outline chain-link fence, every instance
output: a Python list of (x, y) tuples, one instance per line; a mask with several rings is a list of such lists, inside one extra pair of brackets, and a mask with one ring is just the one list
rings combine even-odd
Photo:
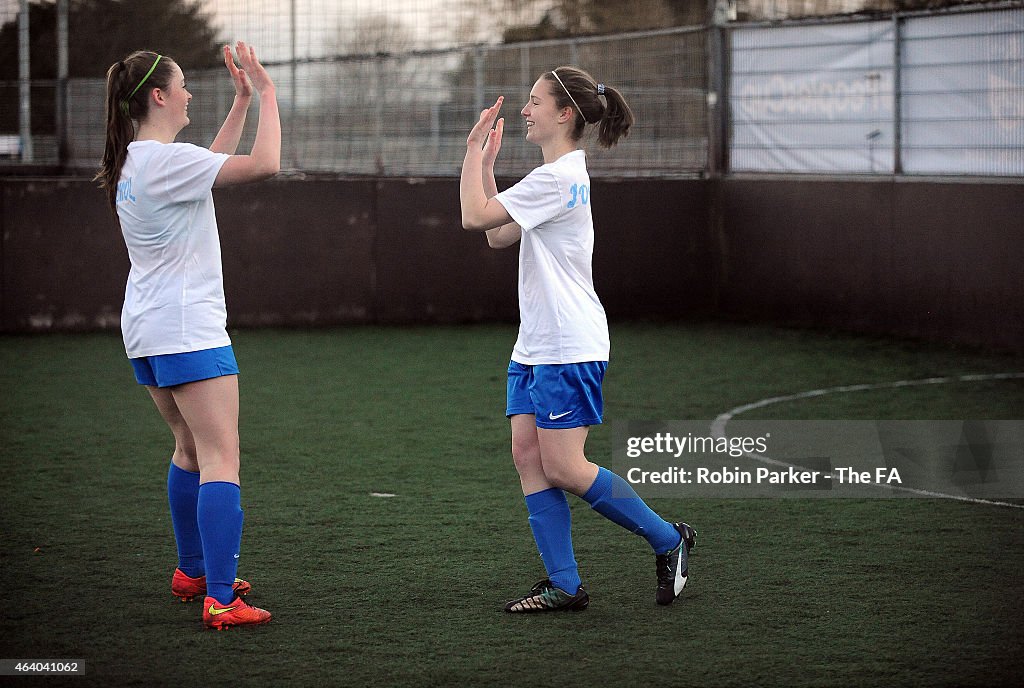
[[(519, 113), (535, 80), (543, 72), (562, 64), (581, 64), (600, 81), (620, 88), (640, 116), (627, 144), (593, 154), (592, 165), (597, 174), (632, 175), (674, 175), (699, 173), (705, 163), (707, 134), (704, 112), (705, 81), (703, 32), (698, 29), (680, 29), (666, 32), (491, 46), (368, 58), (346, 58), (301, 65), (294, 71), (297, 82), (295, 103), (283, 105), (287, 113), (284, 157), (287, 165), (304, 170), (368, 174), (457, 175), (465, 152), (465, 139), (480, 110), (504, 94), (506, 130), (501, 159), (503, 173), (522, 173), (539, 164), (536, 150), (526, 144), (524, 120)], [(215, 74), (208, 78), (214, 83), (223, 76)]]
[[(449, 176), (459, 173), (466, 136), (480, 109), (504, 94), (506, 130), (500, 173), (521, 174), (538, 163), (537, 151), (524, 143), (520, 108), (538, 74), (562, 64), (577, 64), (623, 92), (637, 114), (637, 125), (626, 140), (608, 152), (589, 145), (592, 172), (598, 176), (686, 176), (712, 171), (1024, 175), (1024, 10), (1021, 2), (1004, 2), (988, 8), (933, 14), (895, 14), (892, 18), (670, 28), (609, 35), (503, 43), (523, 26), (543, 27), (554, 8), (564, 12), (580, 3), (533, 0), (262, 0), (207, 0), (196, 7), (224, 38), (244, 37), (258, 47), (277, 85), (284, 129), (283, 166), (297, 171), (342, 174)], [(69, 78), (0, 81), (0, 168), (31, 164), (93, 169), (100, 158), (104, 134), (103, 79), (78, 75)], [(183, 63), (193, 97), (190, 124), (178, 138), (208, 146), (229, 108), (233, 93), (223, 66), (192, 68)], [(20, 19), (16, 1), (0, 0), (0, 18), (6, 27)], [(32, 136), (20, 122), (23, 102), (30, 105)], [(256, 116), (253, 110), (240, 150), (251, 144)], [(73, 14), (69, 34), (80, 39)]]
[[(525, 143), (525, 125), (519, 111), (539, 74), (563, 64), (580, 64), (602, 82), (620, 89), (637, 114), (637, 122), (625, 143), (605, 152), (592, 145), (591, 165), (596, 175), (659, 176), (697, 174), (705, 167), (707, 141), (705, 32), (700, 28), (682, 28), (653, 32), (378, 55), (338, 55), (295, 62), (270, 62), (269, 71), (277, 86), (283, 126), (283, 166), (294, 170), (346, 174), (445, 176), (458, 174), (465, 151), (465, 139), (480, 110), (504, 94), (506, 127), (501, 160), (503, 174), (523, 173), (538, 164), (537, 151)], [(68, 79), (66, 165), (88, 168), (102, 155), (104, 131), (104, 80), (98, 79)], [(178, 138), (208, 146), (231, 105), (233, 91), (224, 68), (187, 72), (186, 76), (193, 98), (189, 110), (191, 123)], [(52, 135), (33, 135), (35, 164), (56, 164), (58, 151)], [(34, 83), (34, 94), (52, 95), (55, 82)], [(250, 145), (255, 129), (250, 125), (239, 149)]]

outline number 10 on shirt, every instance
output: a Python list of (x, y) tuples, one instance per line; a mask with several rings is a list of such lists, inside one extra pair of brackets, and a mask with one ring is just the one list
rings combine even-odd
[(570, 187), (570, 192), (572, 196), (566, 207), (570, 209), (576, 206), (578, 203), (582, 205), (588, 204), (589, 198), (589, 186), (585, 184), (580, 185), (574, 184)]

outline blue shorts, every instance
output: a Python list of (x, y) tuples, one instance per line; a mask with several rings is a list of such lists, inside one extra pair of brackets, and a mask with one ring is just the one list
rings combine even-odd
[(238, 374), (239, 370), (231, 345), (222, 347), (190, 352), (143, 357), (130, 359), (138, 384), (159, 387), (169, 387), (227, 375)]
[(535, 414), (537, 427), (552, 429), (564, 429), (601, 424), (603, 413), (602, 382), (607, 366), (607, 361), (561, 364), (525, 365), (511, 360), (508, 371), (506, 416), (525, 414)]

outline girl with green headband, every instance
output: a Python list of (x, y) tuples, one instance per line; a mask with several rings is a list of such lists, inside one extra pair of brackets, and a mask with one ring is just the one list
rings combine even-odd
[[(269, 178), (280, 170), (281, 128), (274, 84), (251, 47), (238, 41), (234, 53), (225, 45), (224, 60), (236, 90), (233, 106), (209, 149), (173, 140), (187, 124), (190, 98), (181, 69), (171, 58), (147, 51), (135, 52), (108, 69), (106, 103), (107, 132), (102, 166), (97, 174), (120, 225), (131, 262), (121, 319), (125, 348), (139, 383), (145, 386), (176, 440), (168, 475), (168, 497), (178, 552), (178, 565), (172, 576), (171, 592), (184, 601), (203, 599), (204, 625), (216, 629), (269, 622), (271, 614), (241, 600), (252, 589), (250, 583), (236, 577), (243, 519), (240, 505), (237, 365), (227, 331), (219, 237), (211, 188)], [(259, 94), (260, 108), (256, 137), (250, 155), (235, 155), (254, 90)]]

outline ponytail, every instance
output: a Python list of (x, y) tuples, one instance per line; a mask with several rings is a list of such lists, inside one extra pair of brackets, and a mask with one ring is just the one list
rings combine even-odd
[(124, 59), (112, 65), (107, 71), (105, 112), (106, 116), (106, 132), (103, 157), (100, 168), (94, 178), (106, 192), (111, 210), (116, 214), (117, 185), (127, 156), (128, 144), (135, 139), (135, 128), (133, 120), (142, 120), (148, 112), (148, 94), (150, 89), (142, 88), (143, 84), (157, 88), (165, 89), (169, 87), (173, 72), (173, 61), (150, 51), (136, 51)]
[(605, 148), (609, 148), (615, 145), (620, 138), (627, 136), (635, 120), (631, 109), (621, 94), (617, 89), (600, 84), (599, 91), (603, 91), (606, 101), (606, 105), (598, 125), (598, 140), (600, 145)]
[[(546, 72), (540, 77), (552, 82), (551, 91), (559, 108), (572, 107), (575, 113), (575, 120), (572, 138), (577, 141), (582, 137), (586, 124), (592, 124), (598, 126), (598, 144), (605, 148), (609, 148), (617, 144), (618, 140), (628, 135), (629, 130), (635, 121), (632, 111), (622, 95), (617, 89), (596, 83), (593, 77), (581, 69), (571, 66), (561, 66), (550, 72)], [(601, 95), (606, 100), (602, 104)]]
[(116, 188), (127, 154), (127, 146), (135, 138), (134, 124), (122, 103), (122, 97), (126, 92), (125, 77), (128, 70), (124, 61), (120, 61), (110, 67), (107, 72), (106, 97), (106, 133), (103, 156), (100, 169), (93, 180), (100, 180), (100, 185), (106, 189), (109, 205), (116, 215)]

